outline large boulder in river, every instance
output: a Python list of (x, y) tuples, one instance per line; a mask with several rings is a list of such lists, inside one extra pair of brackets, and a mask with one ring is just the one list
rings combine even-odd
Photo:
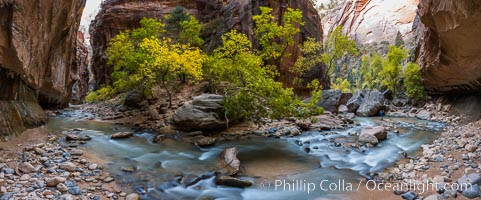
[(380, 140), (384, 140), (387, 139), (387, 133), (386, 129), (382, 126), (379, 126), (375, 127), (367, 127), (363, 129), (362, 130), (359, 137), (359, 142), (364, 143), (369, 143), (374, 145), (378, 143)]
[(365, 117), (376, 116), (380, 110), (384, 108), (384, 101), (385, 99), (383, 93), (380, 92), (376, 90), (370, 91), (372, 90), (362, 90), (364, 91), (359, 91), (350, 99), (349, 100), (346, 105), (348, 108), (350, 112), (355, 112), (357, 115)]
[(348, 100), (352, 97), (352, 93), (343, 93), (339, 90), (323, 90), (322, 92), (322, 96), (319, 100), (317, 104), (318, 106), (323, 107), (324, 110), (331, 112), (337, 113), (340, 105), (346, 104)]
[(237, 157), (238, 151), (239, 150), (235, 147), (230, 147), (232, 148), (227, 148), (223, 150), (218, 159), (216, 165), (217, 170), (216, 171), (218, 174), (231, 176), (237, 174), (240, 168), (240, 162)]
[(191, 101), (186, 103), (182, 106), (176, 110), (174, 114), (170, 120), (170, 124), (177, 130), (188, 131), (205, 130), (209, 130), (223, 128), (225, 127), (226, 123), (224, 116), (224, 110), (222, 105), (223, 97), (219, 95), (211, 94), (203, 94), (196, 97)]

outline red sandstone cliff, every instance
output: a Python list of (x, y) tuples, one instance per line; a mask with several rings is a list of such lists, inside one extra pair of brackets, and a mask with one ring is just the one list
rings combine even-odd
[(54, 105), (62, 105), (68, 103), (71, 93), (72, 77), (76, 72), (72, 71), (71, 67), (75, 58), (75, 47), (80, 19), (85, 0), (77, 0), (73, 1), (67, 0), (0, 0), (0, 111), (0, 138), (20, 132), (26, 128), (38, 125), (45, 121), (45, 116), (39, 104), (47, 106)]

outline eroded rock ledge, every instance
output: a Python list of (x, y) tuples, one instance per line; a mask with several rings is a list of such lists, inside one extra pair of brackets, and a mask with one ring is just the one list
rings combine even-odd
[(433, 94), (462, 93), (467, 94), (481, 91), (481, 39), (479, 36), (481, 32), (481, 1), (473, 0), (421, 0), (419, 6), (418, 14), (422, 23), (419, 24), (418, 31), (420, 39), (418, 61), (423, 68), (424, 84), (429, 91)]

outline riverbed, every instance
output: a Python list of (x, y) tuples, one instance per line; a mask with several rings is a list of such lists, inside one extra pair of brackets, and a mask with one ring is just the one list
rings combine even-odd
[[(46, 126), (50, 129), (64, 134), (76, 128), (78, 134), (88, 134), (93, 139), (80, 147), (101, 159), (107, 169), (126, 192), (135, 192), (142, 195), (143, 199), (321, 199), (346, 199), (359, 189), (359, 183), (365, 183), (377, 173), (393, 165), (405, 156), (415, 155), (422, 144), (431, 143), (443, 128), (444, 124), (408, 118), (388, 118), (384, 120), (377, 118), (354, 118), (356, 124), (344, 130), (302, 132), (301, 136), (276, 138), (272, 137), (249, 136), (241, 140), (217, 142), (215, 146), (208, 148), (200, 148), (190, 143), (182, 142), (176, 138), (181, 134), (169, 137), (159, 144), (151, 142), (155, 135), (141, 132), (128, 139), (118, 140), (110, 140), (110, 135), (120, 131), (127, 131), (131, 128), (92, 119), (94, 115), (77, 110), (65, 112), (49, 120)], [(216, 159), (223, 149), (228, 147), (237, 147), (239, 151), (238, 157), (241, 162), (241, 172), (238, 177), (254, 182), (253, 186), (243, 189), (215, 185), (213, 172), (215, 168)], [(355, 143), (354, 132), (359, 132), (364, 126), (374, 126), (389, 123), (400, 133), (389, 131), (387, 140), (381, 142), (374, 148), (357, 148), (346, 145)], [(125, 169), (134, 169), (133, 173)]]

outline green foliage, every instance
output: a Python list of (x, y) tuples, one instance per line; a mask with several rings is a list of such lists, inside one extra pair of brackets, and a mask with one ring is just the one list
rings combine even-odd
[(132, 90), (133, 89), (141, 89), (145, 93), (149, 93), (153, 85), (160, 82), (169, 95), (169, 105), (171, 105), (171, 95), (166, 82), (170, 81), (180, 74), (183, 74), (191, 77), (195, 80), (201, 78), (201, 73), (202, 63), (205, 59), (200, 49), (193, 47), (188, 44), (174, 43), (171, 39), (164, 36), (165, 31), (163, 23), (157, 20), (144, 18), (140, 21), (141, 27), (135, 30), (122, 32), (113, 38), (107, 51), (109, 57), (108, 64), (113, 65), (114, 69), (112, 76), (114, 78), (113, 91), (115, 92)]
[(407, 53), (402, 47), (390, 46), (388, 51), (387, 57), (383, 63), (383, 68), (380, 73), (381, 85), (387, 89), (392, 90), (395, 97), (400, 86), (402, 65), (404, 61), (407, 57)]
[(399, 47), (403, 47), (405, 43), (404, 42), (403, 37), (402, 39), (402, 34), (398, 31), (396, 35), (395, 42), (395, 46)]
[(189, 44), (192, 46), (201, 47), (205, 41), (199, 36), (202, 30), (202, 25), (197, 19), (186, 12), (185, 8), (180, 6), (176, 6), (172, 12), (168, 15), (166, 15), (164, 20), (166, 25), (165, 24), (165, 28), (169, 33), (169, 37), (175, 42), (185, 44)]
[(246, 36), (234, 30), (226, 34), (222, 37), (223, 45), (216, 49), (213, 54), (209, 58), (204, 72), (208, 80), (213, 84), (217, 84), (224, 83), (225, 107), (227, 116), (232, 119), (239, 120), (243, 119), (258, 120), (264, 117), (275, 118), (279, 118), (291, 116), (306, 116), (316, 112), (320, 112), (318, 108), (303, 102), (295, 98), (292, 89), (288, 88), (284, 88), (280, 82), (276, 82), (273, 78), (276, 74), (275, 70), (264, 67), (262, 57), (255, 52), (252, 48), (252, 44)]
[(137, 80), (141, 82), (144, 87), (150, 88), (157, 83), (161, 83), (162, 86), (168, 94), (169, 98), (169, 107), (172, 107), (172, 96), (166, 82), (173, 80), (180, 74), (186, 75), (191, 77), (195, 80), (201, 79), (202, 75), (202, 64), (204, 61), (204, 56), (200, 49), (183, 44), (171, 44), (170, 39), (159, 40), (161, 39), (153, 37), (144, 39), (139, 45), (141, 52), (143, 52), (145, 56), (144, 62), (140, 64), (138, 71), (134, 75)]
[(310, 71), (316, 67), (319, 67), (319, 64), (322, 63), (322, 59), (319, 55), (322, 49), (322, 42), (317, 41), (313, 38), (307, 38), (307, 40), (301, 45), (300, 50), (302, 51), (303, 55), (304, 56), (299, 57), (296, 62), (295, 65), (290, 68), (290, 72), (294, 74), (295, 76), (294, 80), (294, 84), (298, 85), (302, 85), (304, 84), (303, 79), (304, 74)]
[[(280, 61), (283, 57), (290, 56), (285, 53), (286, 49), (294, 44), (293, 36), (299, 32), (299, 27), (303, 25), (301, 11), (288, 8), (282, 20), (279, 25), (271, 14), (272, 8), (261, 7), (261, 15), (253, 17), (256, 24), (256, 35), (259, 39), (262, 50), (253, 49), (253, 45), (246, 35), (233, 31), (222, 36), (222, 45), (213, 51), (211, 55), (205, 56), (199, 47), (205, 42), (199, 37), (202, 26), (195, 18), (186, 13), (184, 8), (178, 7), (164, 19), (165, 24), (159, 20), (143, 18), (140, 22), (140, 28), (121, 32), (111, 40), (107, 53), (109, 59), (107, 63), (115, 68), (112, 75), (114, 82), (111, 87), (105, 87), (89, 94), (88, 100), (97, 101), (111, 97), (117, 93), (137, 89), (147, 94), (151, 94), (151, 88), (160, 84), (167, 92), (169, 96), (169, 106), (171, 106), (171, 87), (178, 77), (187, 77), (194, 81), (205, 79), (213, 86), (222, 86), (222, 91), (225, 96), (224, 102), (226, 114), (230, 119), (239, 120), (245, 119), (252, 120), (259, 120), (263, 118), (305, 117), (322, 113), (323, 109), (316, 105), (321, 93), (318, 79), (309, 84), (313, 96), (309, 102), (304, 102), (294, 96), (293, 88), (284, 88), (282, 84), (274, 79), (278, 74), (277, 68), (264, 64), (269, 61), (276, 60)], [(310, 38), (303, 46), (305, 58), (299, 67), (313, 67), (321, 61), (318, 57), (322, 44)], [(301, 68), (300, 74), (306, 72)]]
[(406, 94), (409, 98), (420, 99), (424, 98), (426, 95), (424, 88), (422, 85), (422, 80), (419, 66), (416, 64), (412, 63), (408, 63), (403, 72), (404, 82), (404, 86), (406, 90)]
[(113, 91), (112, 87), (103, 87), (96, 91), (89, 92), (85, 99), (85, 101), (89, 103), (94, 102), (98, 102), (112, 98), (115, 94), (114, 89)]
[(287, 48), (288, 48), (294, 44), (294, 36), (301, 31), (300, 30), (299, 27), (304, 25), (304, 22), (302, 20), (302, 12), (297, 9), (287, 8), (287, 11), (283, 15), (282, 21), (279, 25), (279, 21), (271, 13), (273, 8), (265, 7), (260, 7), (261, 14), (252, 17), (255, 23), (255, 28), (254, 30), (256, 38), (259, 40), (261, 47), (261, 56), (265, 61), (274, 60), (279, 64), (284, 57), (289, 57), (290, 55), (286, 53)]
[(383, 68), (383, 58), (376, 53), (375, 53), (371, 56), (366, 55), (362, 57), (361, 68), (360, 66), (359, 72), (360, 76), (358, 80), (357, 87), (359, 89), (379, 89), (381, 79), (379, 79), (379, 75), (381, 71)]
[(186, 11), (184, 7), (180, 6), (176, 6), (172, 11), (170, 14), (165, 16), (166, 30), (167, 30), (174, 35), (178, 35), (182, 29), (181, 22), (186, 21), (188, 21), (190, 18), (189, 14)]
[(402, 47), (390, 46), (387, 56), (383, 59), (376, 53), (371, 56), (363, 56), (362, 59), (361, 65), (358, 72), (359, 79), (357, 81), (357, 89), (388, 89), (392, 91), (396, 97), (400, 92), (404, 92), (410, 98), (421, 99), (426, 95), (422, 84), (422, 79), (419, 66), (411, 62), (407, 63), (403, 71), (403, 63), (405, 63), (407, 56), (407, 52)]
[[(324, 51), (321, 56), (321, 60), (326, 66), (325, 73), (325, 77), (321, 77), (325, 80), (330, 80), (331, 76), (334, 78), (341, 77), (341, 74), (347, 74), (344, 67), (344, 71), (342, 65), (338, 65), (338, 62), (345, 58), (350, 56), (354, 56), (358, 54), (358, 50), (355, 41), (351, 39), (347, 36), (342, 33), (342, 26), (338, 26), (328, 37), (324, 45)], [(336, 71), (339, 73), (334, 73)]]
[(182, 21), (180, 22), (181, 28), (181, 30), (179, 34), (179, 39), (178, 37), (179, 42), (185, 44), (189, 44), (193, 46), (200, 47), (203, 45), (204, 41), (200, 36), (201, 30), (202, 30), (202, 26), (199, 21), (192, 16), (191, 17), (190, 15), (189, 20)]
[(339, 77), (338, 77), (334, 83), (333, 83), (331, 88), (334, 89), (342, 91), (344, 93), (352, 92), (351, 91), (351, 85), (347, 79), (343, 79)]

